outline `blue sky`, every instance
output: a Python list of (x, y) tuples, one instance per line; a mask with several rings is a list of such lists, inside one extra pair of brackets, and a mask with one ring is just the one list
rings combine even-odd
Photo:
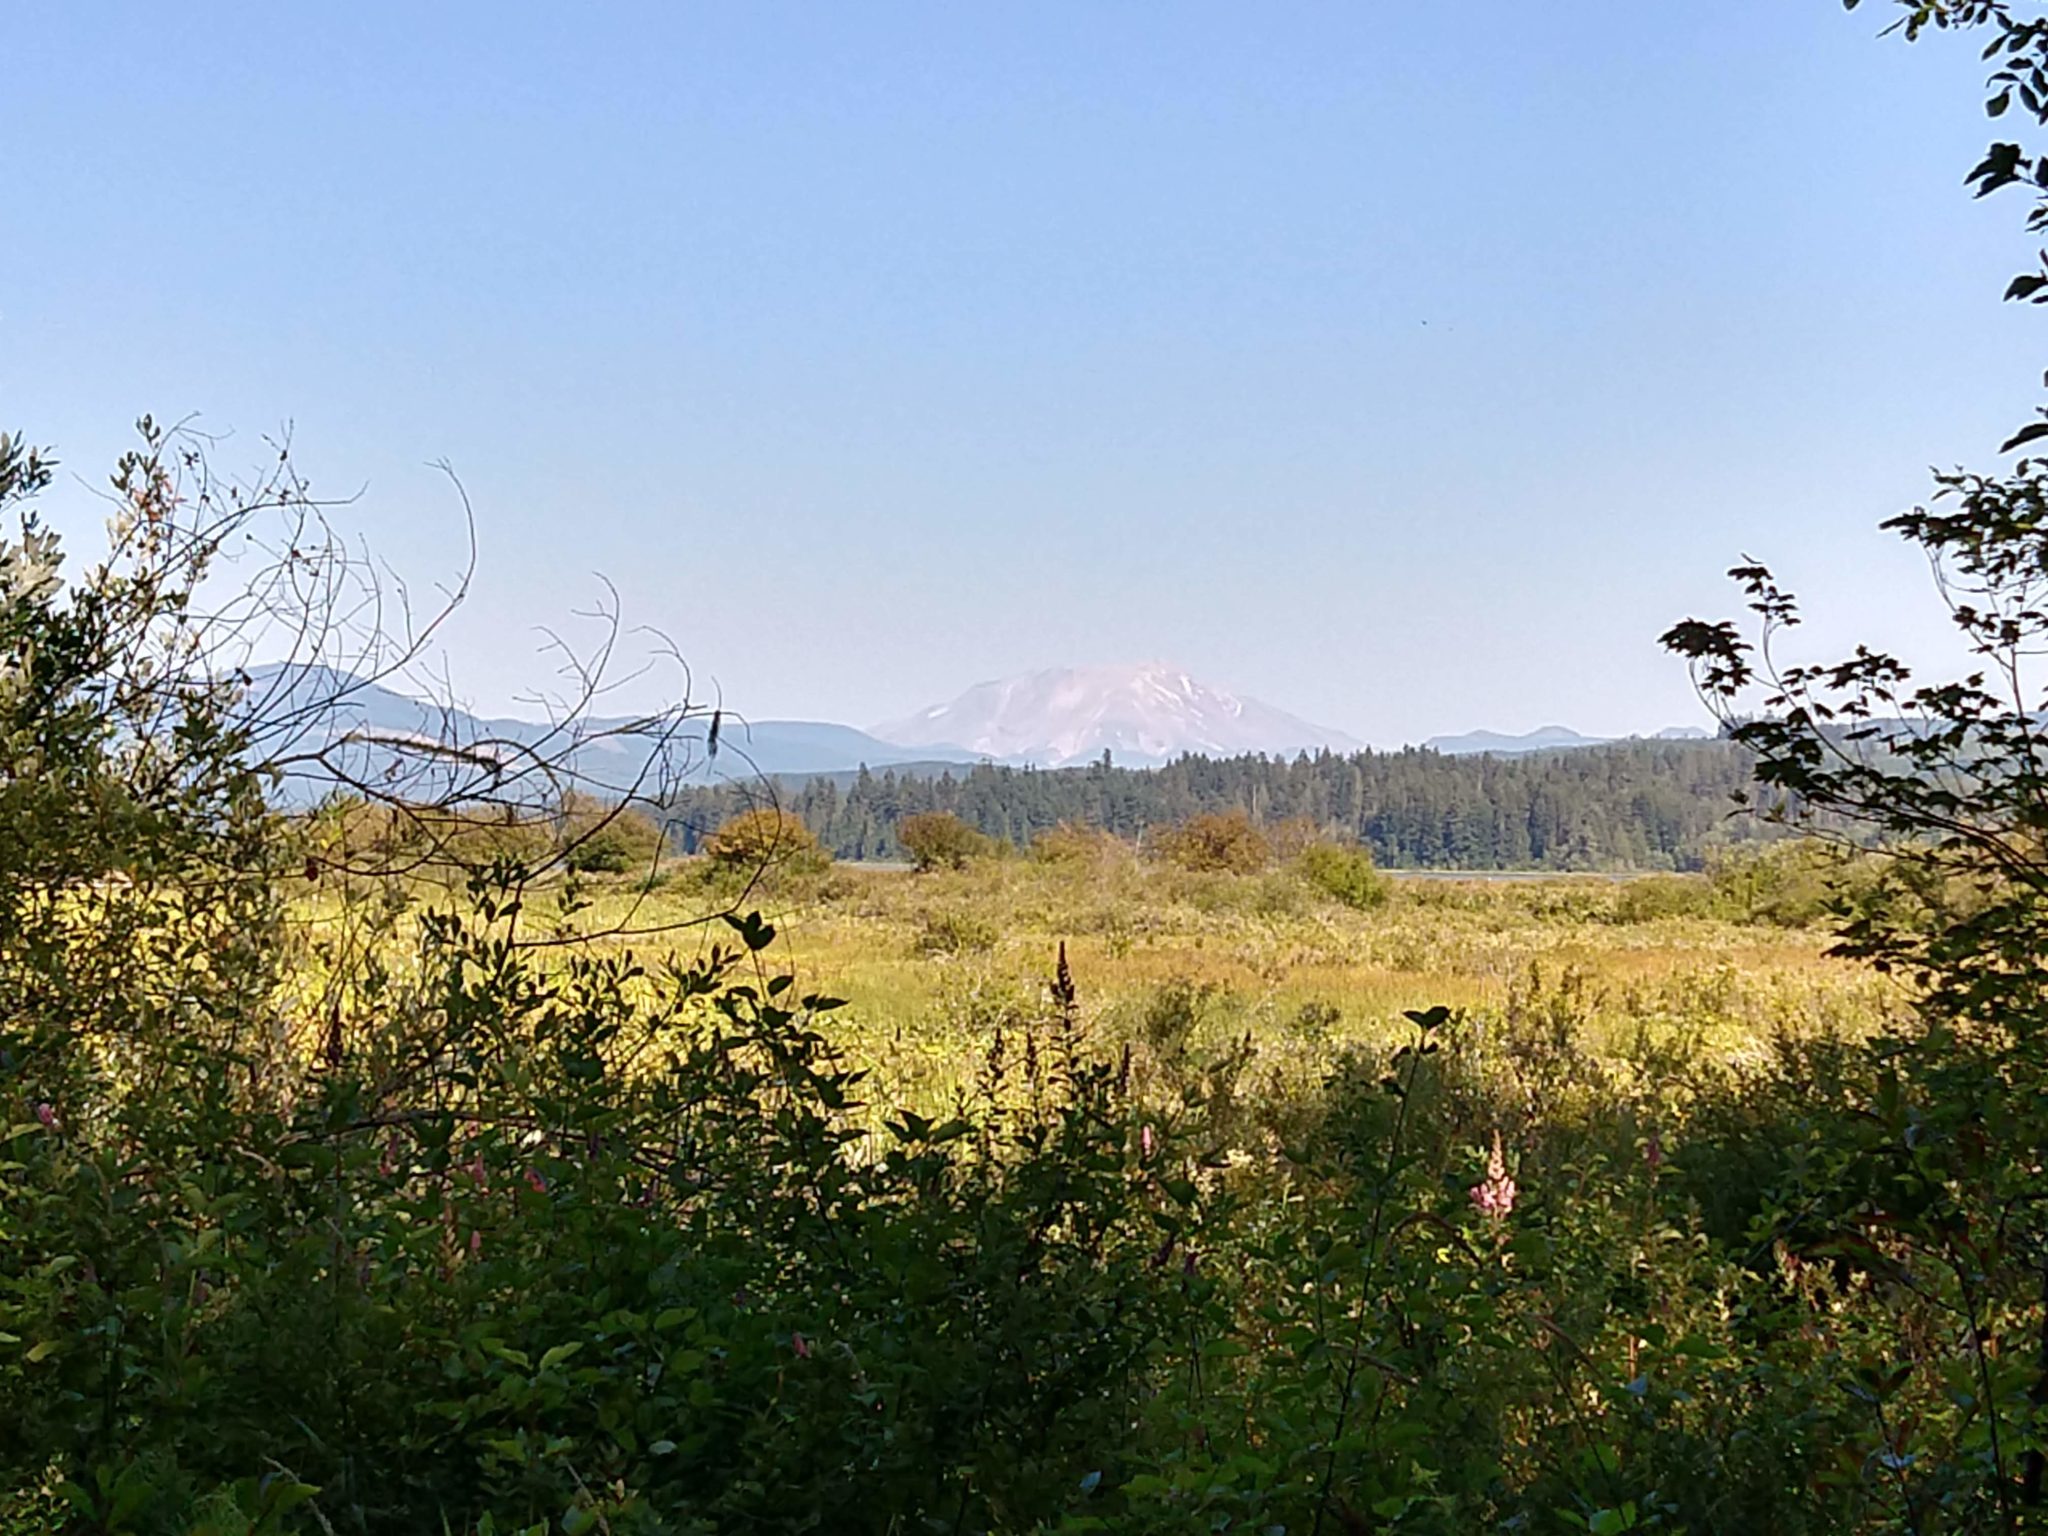
[[(660, 628), (744, 712), (872, 723), (997, 676), (1047, 665), (1153, 657), (1379, 743), (1474, 727), (1634, 731), (1699, 718), (1682, 672), (1653, 642), (1672, 619), (1733, 608), (1719, 572), (1748, 551), (1810, 595), (1817, 648), (1859, 637), (1929, 648), (1938, 632), (1923, 567), (1874, 525), (1923, 493), (1929, 464), (1982, 463), (2038, 387), (2037, 314), (1997, 302), (2028, 252), (2017, 202), (1970, 203), (1960, 181), (1988, 138), (1971, 46), (1875, 39), (1886, 11), (1823, 0), (1575, 0), (1509, 4), (451, 4), (39, 6), (11, 15), (0, 114), (0, 420), (56, 447), (69, 472), (97, 484), (138, 413), (197, 418), (232, 469), (287, 421), (317, 490), (361, 493), (347, 520), (420, 588), (458, 563), (462, 522), (430, 460), (452, 461), (477, 506), (484, 548), (475, 594), (447, 634), (447, 667), (467, 700), (501, 708), (547, 676), (536, 624), (568, 623), (610, 578), (629, 622)], [(98, 516), (77, 480), (59, 496), (59, 520), (89, 530)]]

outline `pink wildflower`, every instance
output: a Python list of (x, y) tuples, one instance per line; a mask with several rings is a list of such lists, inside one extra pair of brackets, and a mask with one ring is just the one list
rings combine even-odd
[(793, 1332), (791, 1337), (792, 1347), (796, 1356), (801, 1359), (807, 1359), (811, 1357), (811, 1347), (800, 1332)]
[(1469, 1194), (1473, 1203), (1482, 1214), (1495, 1221), (1502, 1220), (1512, 1212), (1518, 1190), (1513, 1179), (1508, 1175), (1500, 1133), (1496, 1129), (1485, 1180), (1471, 1187)]
[(1149, 1160), (1153, 1154), (1155, 1145), (1153, 1128), (1148, 1124), (1141, 1128), (1140, 1142), (1142, 1159)]
[(545, 1177), (537, 1169), (528, 1168), (525, 1175), (527, 1183), (537, 1193), (545, 1193), (548, 1186)]
[(37, 1121), (46, 1129), (55, 1130), (57, 1126), (57, 1118), (53, 1106), (47, 1102), (38, 1102), (34, 1107), (34, 1114)]
[(482, 1238), (480, 1229), (476, 1229), (471, 1232), (469, 1243), (469, 1253), (472, 1260), (478, 1259), (481, 1253), (482, 1245)]

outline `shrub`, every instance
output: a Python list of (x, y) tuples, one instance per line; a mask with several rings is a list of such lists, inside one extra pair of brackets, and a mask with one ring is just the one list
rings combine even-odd
[(536, 871), (547, 868), (560, 848), (559, 829), (550, 818), (516, 806), (491, 807), (410, 805), (366, 802), (359, 794), (335, 795), (303, 820), (298, 829), (308, 855), (335, 870), (436, 866), (447, 870), (477, 867), (502, 859)]
[(1129, 855), (1129, 845), (1107, 830), (1073, 822), (1063, 821), (1038, 836), (1031, 845), (1031, 855), (1041, 863), (1059, 864), (1097, 863)]
[(898, 825), (898, 838), (917, 870), (928, 871), (942, 867), (961, 869), (972, 859), (990, 854), (993, 846), (989, 840), (950, 812), (930, 812), (907, 817)]
[(1156, 846), (1161, 856), (1184, 869), (1196, 872), (1252, 873), (1266, 866), (1271, 853), (1267, 840), (1242, 809), (1224, 813), (1204, 813), (1159, 834)]
[(1697, 877), (1660, 875), (1629, 880), (1622, 885), (1615, 899), (1615, 920), (1626, 925), (1672, 918), (1700, 918), (1713, 915), (1718, 907), (1717, 893), (1710, 883)]
[(1292, 872), (1271, 870), (1253, 879), (1240, 882), (1249, 889), (1244, 892), (1249, 912), (1269, 921), (1301, 918), (1311, 909), (1312, 901), (1309, 892)]
[(1309, 850), (1332, 840), (1332, 829), (1320, 825), (1307, 816), (1292, 816), (1271, 824), (1264, 829), (1270, 855), (1276, 862), (1287, 863), (1298, 861)]
[(998, 941), (999, 933), (993, 923), (975, 914), (954, 910), (927, 913), (919, 935), (918, 948), (927, 953), (954, 955), (992, 950)]
[(761, 808), (742, 813), (719, 828), (703, 845), (703, 851), (713, 865), (728, 871), (748, 875), (763, 871), (790, 874), (817, 873), (831, 860), (807, 825), (791, 814), (772, 808)]
[(610, 806), (578, 798), (573, 799), (563, 819), (564, 862), (567, 868), (580, 873), (626, 874), (630, 872), (651, 873), (659, 859), (666, 840), (660, 827), (643, 811), (630, 806)]
[(645, 811), (570, 791), (552, 813), (543, 804), (487, 806), (420, 803), (367, 803), (358, 795), (337, 795), (305, 818), (298, 829), (309, 856), (336, 870), (406, 868), (459, 872), (506, 860), (536, 874), (562, 867), (580, 873), (651, 873), (666, 843), (663, 831)]
[(1724, 911), (1738, 920), (1787, 927), (1804, 927), (1827, 921), (1852, 894), (1871, 885), (1877, 873), (1875, 862), (1813, 839), (1800, 837), (1758, 846), (1739, 846), (1717, 851), (1708, 866), (1708, 877)]
[(1320, 843), (1303, 850), (1298, 862), (1303, 877), (1316, 889), (1347, 906), (1362, 910), (1382, 905), (1388, 898), (1391, 883), (1376, 868), (1370, 852), (1366, 848)]

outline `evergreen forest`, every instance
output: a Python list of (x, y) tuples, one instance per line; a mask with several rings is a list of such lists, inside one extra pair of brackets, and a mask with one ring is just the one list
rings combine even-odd
[(1022, 849), (1061, 824), (1094, 828), (1134, 842), (1200, 814), (1242, 813), (1261, 826), (1296, 820), (1367, 848), (1382, 867), (1455, 870), (1660, 871), (1701, 869), (1713, 848), (1758, 839), (1770, 830), (1757, 814), (1773, 802), (1756, 786), (1749, 752), (1729, 741), (1635, 740), (1588, 748), (1512, 756), (1439, 754), (1428, 750), (1216, 759), (1189, 756), (1157, 769), (1123, 769), (1104, 762), (1083, 769), (1039, 770), (985, 764), (961, 770), (861, 772), (682, 789), (666, 805), (675, 838), (686, 851), (742, 810), (770, 803), (802, 820), (835, 857), (890, 862), (906, 856), (897, 830), (906, 818), (936, 812), (952, 814), (985, 836)]

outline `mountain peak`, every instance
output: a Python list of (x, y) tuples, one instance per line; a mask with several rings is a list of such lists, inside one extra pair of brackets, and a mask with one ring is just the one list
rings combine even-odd
[(904, 748), (953, 746), (991, 757), (1060, 766), (1093, 760), (1106, 751), (1125, 764), (1160, 763), (1188, 752), (1217, 757), (1259, 752), (1282, 753), (1325, 747), (1354, 751), (1359, 744), (1341, 732), (1318, 726), (1262, 703), (1205, 685), (1169, 661), (1147, 661), (1046, 669), (977, 685), (953, 700), (876, 728), (873, 734)]

